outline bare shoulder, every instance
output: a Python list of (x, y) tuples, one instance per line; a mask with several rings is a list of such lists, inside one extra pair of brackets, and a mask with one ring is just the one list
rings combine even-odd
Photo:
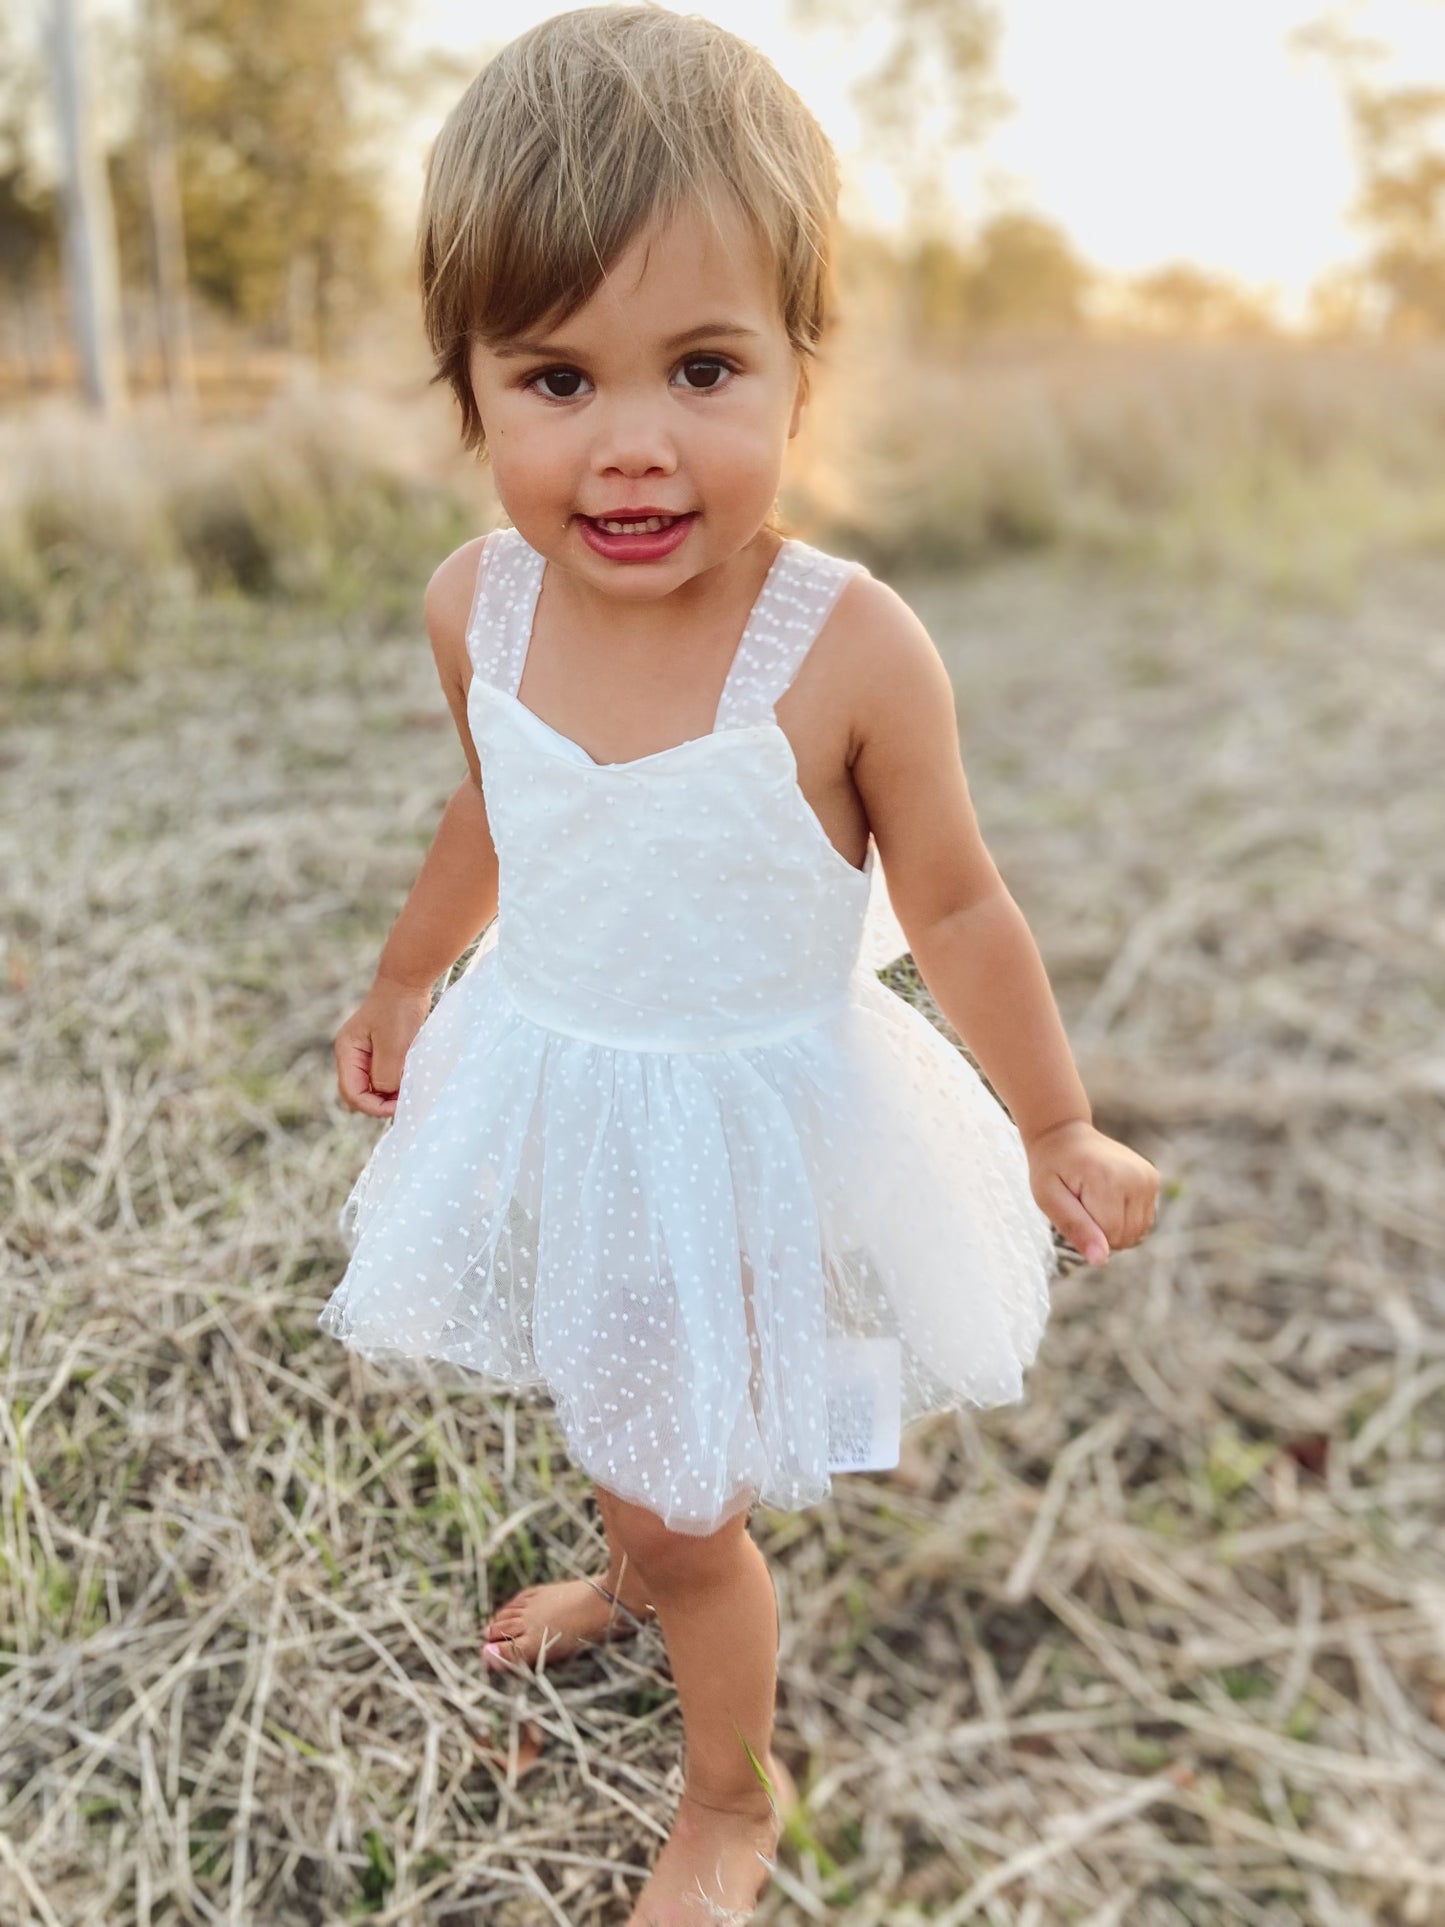
[(929, 669), (940, 657), (927, 629), (909, 603), (889, 584), (862, 569), (853, 575), (839, 595), (833, 611), (846, 646), (885, 678), (900, 669)]
[(462, 544), (435, 568), (424, 593), (424, 619), (442, 683), (464, 690), (471, 679), (466, 646), (466, 629), (476, 589), (477, 571), (485, 536), (475, 537)]
[(941, 657), (924, 623), (906, 600), (885, 582), (861, 570), (845, 585), (829, 618), (832, 665), (853, 717), (855, 751), (870, 734), (895, 733), (904, 736), (930, 719), (955, 717), (953, 685)]

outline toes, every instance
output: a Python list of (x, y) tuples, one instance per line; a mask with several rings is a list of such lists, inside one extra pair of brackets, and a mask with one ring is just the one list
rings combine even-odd
[(520, 1610), (536, 1595), (537, 1588), (528, 1588), (510, 1597), (503, 1602), (502, 1606), (496, 1609), (489, 1624), (497, 1624), (508, 1619), (515, 1618)]

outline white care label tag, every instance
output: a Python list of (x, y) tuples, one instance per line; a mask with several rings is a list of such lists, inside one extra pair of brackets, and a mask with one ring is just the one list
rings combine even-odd
[(897, 1337), (836, 1337), (827, 1339), (827, 1408), (830, 1472), (888, 1469), (898, 1466), (900, 1454), (901, 1373), (900, 1342)]

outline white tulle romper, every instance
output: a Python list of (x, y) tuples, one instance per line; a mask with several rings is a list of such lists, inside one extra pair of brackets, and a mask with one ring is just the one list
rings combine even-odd
[[(860, 870), (833, 845), (799, 789), (793, 749), (773, 713), (851, 572), (862, 567), (790, 538), (779, 549), (745, 626), (710, 733), (626, 762), (599, 764), (517, 698), (546, 560), (509, 526), (486, 537), (468, 631), (468, 713), (499, 862), (499, 909), (464, 971), (445, 988), (408, 1050), (394, 1113), (338, 1216), (351, 1258), (319, 1324), (370, 1360), (431, 1360), (463, 1368), (481, 1390), (549, 1395), (573, 1460), (595, 1480), (681, 1531), (706, 1534), (751, 1504), (803, 1508), (828, 1496), (831, 1471), (896, 1461), (896, 1426), (931, 1410), (1016, 1402), (1046, 1323), (1055, 1249), (1016, 1127), (964, 1056), (875, 973), (903, 948), (872, 843)], [(836, 1438), (860, 1386), (895, 1428), (892, 1459)]]

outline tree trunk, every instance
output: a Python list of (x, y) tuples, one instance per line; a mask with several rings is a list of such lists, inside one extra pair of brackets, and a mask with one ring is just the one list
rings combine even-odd
[(165, 74), (163, 26), (155, 0), (143, 0), (141, 16), (145, 66), (146, 175), (151, 227), (155, 302), (165, 390), (173, 405), (190, 410), (196, 404), (197, 392), (190, 315), (183, 215), (175, 153), (173, 123)]
[(119, 297), (119, 279), (113, 210), (105, 168), (92, 139), (93, 123), (86, 81), (78, 0), (51, 0), (50, 55), (62, 157), (66, 255), (72, 323), (87, 401), (103, 414), (121, 412), (128, 404)]

